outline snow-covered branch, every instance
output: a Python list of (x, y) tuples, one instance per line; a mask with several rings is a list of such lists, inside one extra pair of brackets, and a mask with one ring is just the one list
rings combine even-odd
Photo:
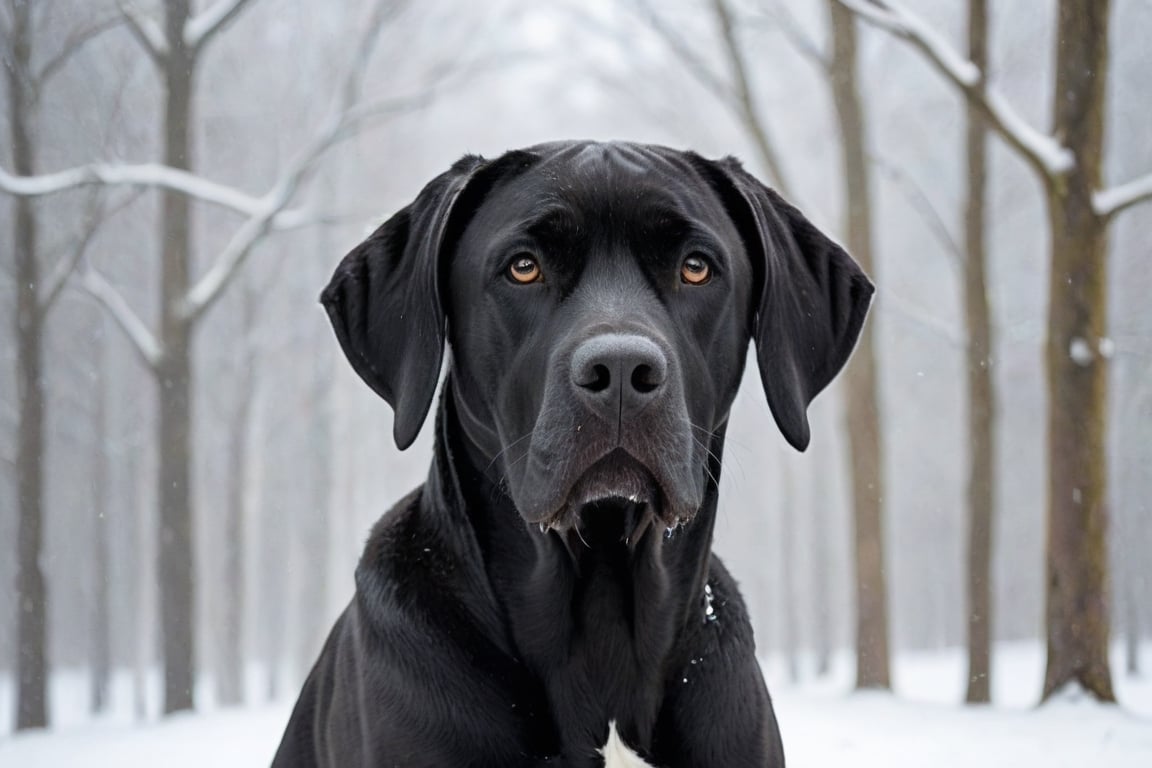
[(190, 197), (226, 208), (248, 216), (256, 215), (263, 210), (264, 203), (262, 199), (185, 171), (158, 164), (106, 164), (98, 163), (73, 168), (53, 173), (34, 176), (20, 176), (10, 174), (0, 167), (0, 191), (17, 196), (33, 197), (53, 194), (76, 188), (95, 185), (115, 186), (157, 187), (180, 192)]
[(244, 8), (252, 0), (218, 0), (206, 10), (191, 18), (185, 23), (182, 34), (184, 45), (191, 49), (197, 49), (204, 45), (211, 37), (228, 25)]
[(132, 35), (158, 65), (162, 63), (163, 59), (168, 55), (168, 43), (159, 25), (152, 19), (141, 13), (131, 4), (132, 0), (117, 0), (117, 6), (123, 19)]
[(1147, 201), (1152, 200), (1152, 174), (1147, 175), (1109, 189), (1097, 191), (1093, 196), (1093, 208), (1098, 215), (1104, 218), (1109, 218), (1131, 206)]
[(105, 308), (127, 337), (146, 366), (153, 370), (159, 366), (164, 354), (163, 347), (118, 291), (93, 269), (86, 269), (81, 280), (82, 287)]
[(1064, 176), (1075, 164), (1074, 155), (1055, 138), (1028, 125), (1003, 97), (1000, 93), (984, 82), (985, 73), (958, 53), (926, 23), (905, 9), (895, 0), (835, 0), (841, 5), (863, 19), (907, 41), (922, 53), (934, 67), (964, 93), (968, 99), (982, 111), (993, 129), (1040, 174), (1048, 179)]

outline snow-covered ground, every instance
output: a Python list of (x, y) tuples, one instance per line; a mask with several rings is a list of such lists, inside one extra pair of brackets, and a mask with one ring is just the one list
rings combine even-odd
[[(863, 768), (1006, 766), (1145, 768), (1152, 766), (1152, 677), (1132, 678), (1116, 675), (1120, 707), (1105, 707), (1070, 695), (1038, 709), (1035, 705), (1043, 670), (1041, 651), (1033, 646), (1002, 646), (997, 649), (994, 670), (994, 707), (966, 708), (957, 704), (963, 693), (963, 657), (959, 651), (901, 655), (894, 666), (895, 694), (848, 694), (851, 671), (846, 659), (839, 659), (832, 676), (791, 686), (785, 681), (783, 665), (772, 659), (764, 665), (773, 691), (790, 765), (796, 768), (854, 765)], [(78, 722), (87, 695), (80, 677), (54, 686), (55, 694), (76, 693), (72, 717), (54, 731), (0, 737), (0, 766), (7, 768), (94, 766), (179, 768), (208, 765), (217, 768), (268, 764), (290, 709), (290, 702), (264, 707), (181, 716), (141, 725), (132, 723), (130, 713), (120, 712), (98, 722)], [(68, 702), (57, 702), (54, 710), (68, 710)], [(9, 695), (7, 685), (0, 685), (0, 694)]]

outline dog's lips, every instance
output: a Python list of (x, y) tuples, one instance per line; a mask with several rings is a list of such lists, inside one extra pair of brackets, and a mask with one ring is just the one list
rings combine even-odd
[(574, 483), (568, 495), (567, 508), (579, 509), (591, 504), (615, 501), (636, 504), (650, 504), (656, 500), (659, 494), (658, 484), (654, 476), (645, 466), (625, 452), (618, 448), (593, 464)]
[(590, 546), (596, 543), (617, 540), (632, 546), (658, 521), (665, 527), (670, 528), (686, 521), (673, 518), (664, 501), (665, 495), (654, 473), (638, 460), (621, 449), (616, 449), (589, 466), (573, 484), (561, 506), (539, 524), (542, 531), (554, 530)]

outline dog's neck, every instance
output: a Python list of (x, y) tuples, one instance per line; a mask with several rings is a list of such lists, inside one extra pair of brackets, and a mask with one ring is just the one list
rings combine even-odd
[(609, 720), (616, 720), (627, 741), (647, 749), (663, 697), (664, 683), (676, 661), (677, 641), (690, 623), (708, 621), (706, 591), (723, 437), (721, 428), (710, 445), (710, 478), (703, 505), (692, 522), (670, 533), (652, 526), (638, 542), (598, 541), (588, 547), (555, 531), (543, 532), (523, 520), (503, 486), (493, 458), (483, 455), (462, 430), (448, 386), (438, 414), (435, 457), (426, 493), (439, 497), (431, 507), (452, 509), (450, 527), (461, 524), (472, 533), (486, 572), (475, 575), (485, 581), (504, 636), (498, 639), (543, 682), (562, 743), (602, 743)]

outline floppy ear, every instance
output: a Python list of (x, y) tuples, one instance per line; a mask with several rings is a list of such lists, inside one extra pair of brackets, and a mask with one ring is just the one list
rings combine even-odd
[(775, 421), (788, 442), (798, 450), (805, 451), (811, 435), (806, 410), (811, 401), (828, 385), (848, 360), (866, 317), (874, 287), (857, 263), (842, 249), (776, 193), (748, 174), (734, 158), (710, 164), (722, 174), (721, 183), (727, 185), (726, 203), (740, 229), (758, 278), (759, 297), (752, 331), (761, 379)]
[(445, 339), (445, 317), (437, 287), (442, 251), (452, 245), (445, 238), (457, 199), (484, 160), (468, 155), (424, 187), (415, 201), (394, 215), (343, 259), (320, 297), (344, 352), (359, 376), (394, 409), (394, 439), (399, 449), (405, 449), (415, 440), (431, 405), (439, 375)]

